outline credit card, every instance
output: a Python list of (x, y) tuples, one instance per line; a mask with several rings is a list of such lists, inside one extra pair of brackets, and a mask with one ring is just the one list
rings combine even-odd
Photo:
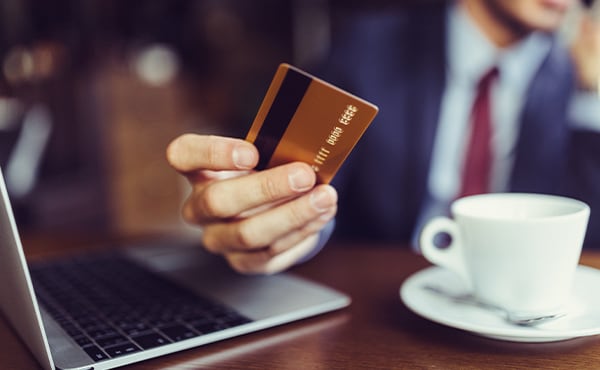
[(374, 118), (379, 110), (377, 106), (293, 66), (283, 63), (278, 68), (245, 139), (251, 142), (258, 148), (260, 158), (256, 169), (261, 170), (294, 161), (301, 161), (310, 164), (317, 176), (317, 183), (330, 183), (332, 179)]

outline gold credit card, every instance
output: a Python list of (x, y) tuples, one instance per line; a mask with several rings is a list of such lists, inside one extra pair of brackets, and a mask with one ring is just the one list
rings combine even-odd
[(259, 151), (260, 157), (257, 169), (261, 170), (294, 161), (301, 161), (310, 164), (316, 173), (318, 183), (329, 183), (378, 112), (378, 107), (349, 93), (284, 62), (279, 66), (245, 140), (253, 142)]

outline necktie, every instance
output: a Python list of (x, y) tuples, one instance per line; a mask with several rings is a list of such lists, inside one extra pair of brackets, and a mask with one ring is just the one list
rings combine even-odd
[(473, 106), (470, 117), (471, 131), (463, 167), (461, 190), (459, 196), (465, 196), (489, 192), (491, 164), (492, 164), (492, 152), (491, 139), (492, 133), (491, 110), (491, 86), (498, 76), (498, 68), (493, 68), (482, 77), (478, 84), (476, 97)]

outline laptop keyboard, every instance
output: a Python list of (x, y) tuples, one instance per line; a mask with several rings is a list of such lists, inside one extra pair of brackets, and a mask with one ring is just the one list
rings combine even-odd
[(251, 321), (234, 310), (219, 303), (199, 296), (118, 254), (112, 254), (98, 258), (80, 258), (63, 262), (55, 262), (30, 266), (30, 271), (38, 300), (51, 315), (95, 362), (200, 336), (247, 323)]

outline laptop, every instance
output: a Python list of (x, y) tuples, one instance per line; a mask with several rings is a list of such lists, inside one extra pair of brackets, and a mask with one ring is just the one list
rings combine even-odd
[(351, 302), (347, 295), (290, 273), (283, 273), (267, 276), (243, 276), (232, 271), (221, 258), (210, 254), (198, 246), (174, 241), (158, 241), (142, 245), (132, 245), (103, 252), (91, 252), (27, 264), (13, 215), (4, 180), (0, 170), (0, 309), (44, 369), (108, 369), (161, 356), (321, 314), (348, 306)]

